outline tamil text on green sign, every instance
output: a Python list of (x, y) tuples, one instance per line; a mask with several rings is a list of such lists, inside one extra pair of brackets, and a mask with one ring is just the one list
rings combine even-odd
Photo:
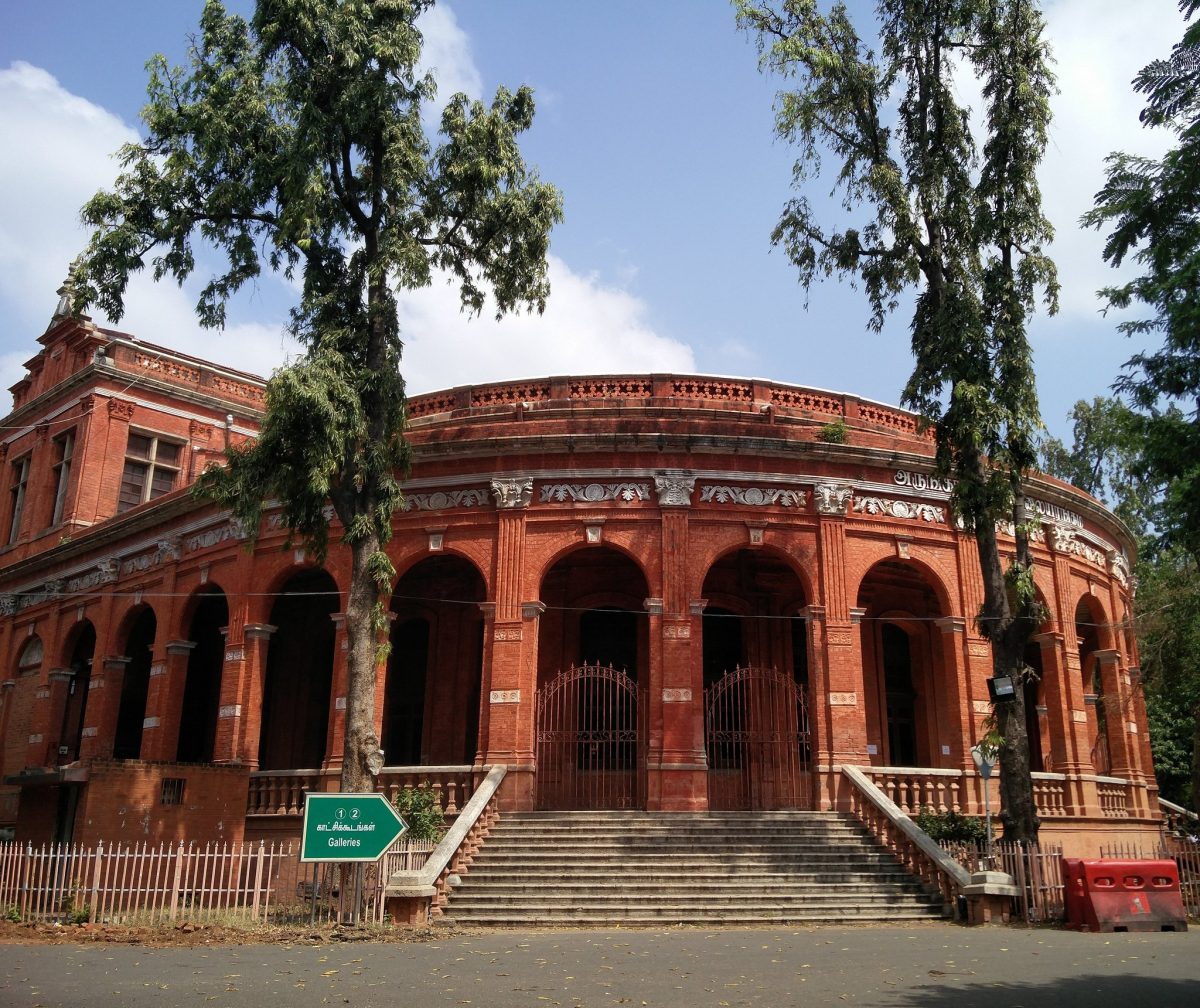
[(306, 797), (302, 836), (301, 860), (306, 862), (321, 861), (376, 861), (407, 829), (407, 825), (382, 794), (309, 793)]

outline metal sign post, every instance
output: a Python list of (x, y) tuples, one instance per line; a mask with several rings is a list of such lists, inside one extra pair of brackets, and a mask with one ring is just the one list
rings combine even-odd
[(990, 779), (996, 762), (997, 754), (993, 748), (977, 744), (971, 750), (972, 757), (983, 782), (986, 831), (986, 851), (987, 865), (990, 870), (993, 866), (993, 860), (992, 847), (993, 841), (991, 812), (990, 807)]
[[(300, 858), (301, 862), (334, 862), (342, 864), (356, 863), (352, 882), (350, 923), (356, 926), (362, 893), (363, 863), (378, 861), (393, 843), (407, 831), (407, 824), (382, 794), (374, 793), (307, 793), (305, 803)], [(344, 898), (347, 880), (344, 873), (341, 890)], [(314, 916), (318, 890), (314, 887)]]

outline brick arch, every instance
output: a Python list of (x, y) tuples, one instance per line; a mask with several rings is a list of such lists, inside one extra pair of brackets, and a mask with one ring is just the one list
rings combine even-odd
[(189, 628), (196, 614), (197, 609), (204, 603), (205, 599), (218, 594), (228, 599), (230, 595), (219, 582), (209, 580), (206, 584), (196, 586), (177, 609), (178, 619), (178, 628), (172, 637), (186, 640), (190, 639), (189, 635)]
[[(639, 668), (644, 683), (649, 661), (648, 622), (644, 614), (644, 602), (652, 590), (645, 571), (631, 552), (606, 543), (600, 546), (579, 546), (558, 552), (556, 561), (547, 567), (538, 583), (538, 597), (547, 607), (538, 622), (539, 681), (583, 661), (626, 668), (634, 679)], [(612, 622), (617, 636), (607, 641), (589, 641), (588, 634), (598, 631), (593, 624), (606, 619)], [(629, 614), (625, 616), (585, 616), (603, 612)]]
[(336, 575), (326, 566), (309, 561), (298, 563), (289, 555), (283, 554), (268, 564), (263, 556), (255, 555), (251, 584), (250, 602), (247, 608), (247, 623), (270, 623), (270, 614), (279, 596), (290, 581), (309, 572), (321, 572), (327, 576), (338, 594), (333, 612), (344, 611), (345, 592)]
[[(783, 564), (794, 577), (799, 587), (802, 606), (812, 604), (816, 598), (816, 572), (800, 563), (794, 554), (786, 549), (772, 545), (750, 546), (743, 542), (723, 549), (697, 566), (702, 569), (690, 598), (708, 598), (705, 587), (712, 572), (721, 562), (731, 556), (744, 552), (757, 556), (773, 558)], [(794, 604), (788, 601), (784, 607)]]
[(953, 603), (945, 578), (935, 565), (918, 555), (906, 558), (897, 557), (894, 550), (881, 543), (880, 548), (872, 552), (855, 568), (847, 567), (847, 598), (856, 600), (854, 606), (860, 606), (864, 585), (880, 567), (886, 564), (893, 564), (913, 571), (934, 595), (939, 616), (955, 615), (956, 607)]
[(564, 560), (574, 555), (582, 555), (596, 551), (607, 551), (619, 554), (631, 563), (640, 572), (646, 587), (647, 596), (653, 595), (656, 588), (648, 572), (648, 565), (645, 557), (640, 556), (637, 551), (626, 544), (608, 537), (598, 544), (584, 543), (574, 539), (565, 540), (561, 535), (557, 535), (548, 552), (540, 556), (541, 564), (531, 582), (536, 584), (539, 595), (547, 576)]

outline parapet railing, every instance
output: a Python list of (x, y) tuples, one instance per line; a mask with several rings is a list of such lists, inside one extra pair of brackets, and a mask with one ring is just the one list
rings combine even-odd
[(940, 893), (947, 908), (954, 908), (958, 896), (972, 883), (971, 874), (960, 865), (911, 820), (867, 775), (862, 768), (844, 765), (840, 769), (848, 784), (850, 810), (897, 859), (929, 889)]
[(496, 797), (507, 770), (505, 765), (489, 767), (485, 777), (458, 815), (452, 826), (419, 870), (395, 872), (386, 883), (385, 896), (393, 920), (409, 923), (421, 923), (430, 916), (440, 914), (448, 898), (452, 877), (464, 875), (499, 814)]
[[(902, 812), (913, 816), (925, 808), (942, 814), (951, 811), (964, 814), (977, 815), (982, 813), (982, 782), (978, 775), (960, 770), (913, 767), (872, 767), (860, 768)], [(1035, 805), (1040, 818), (1063, 818), (1068, 816), (1067, 798), (1068, 776), (1060, 773), (1035, 772), (1031, 774)], [(1121, 778), (1086, 775), (1079, 779), (1095, 781), (1101, 814), (1107, 818), (1127, 818), (1131, 816), (1131, 783)]]
[[(322, 792), (337, 790), (337, 771), (305, 770), (256, 771), (250, 775), (247, 814), (256, 816), (285, 815), (303, 815), (305, 796), (309, 791)], [(482, 771), (471, 765), (447, 766), (400, 766), (384, 767), (376, 777), (376, 790), (392, 801), (397, 793), (407, 787), (431, 786), (447, 818), (456, 816), (471, 794)]]

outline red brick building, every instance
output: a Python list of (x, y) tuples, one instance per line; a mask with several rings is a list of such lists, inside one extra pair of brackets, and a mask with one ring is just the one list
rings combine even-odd
[[(840, 765), (860, 765), (902, 807), (981, 809), (981, 793), (970, 754), (988, 711), (989, 646), (972, 623), (983, 597), (973, 541), (954, 525), (946, 486), (932, 476), (932, 445), (910, 413), (847, 395), (760, 381), (666, 375), (542, 379), (454, 389), (410, 401), (413, 468), (388, 550), (396, 566), (391, 655), (378, 671), (377, 715), (390, 781), (410, 766), (439, 781), (469, 780), (470, 767), (507, 763), (503, 800), (510, 807), (640, 807), (659, 810), (843, 805)], [(236, 838), (293, 832), (303, 790), (334, 787), (341, 755), (345, 683), (341, 613), (348, 564), (336, 546), (324, 568), (293, 546), (270, 510), (253, 549), (229, 515), (191, 497), (187, 485), (230, 444), (255, 436), (263, 403), (262, 380), (58, 314), (17, 386), (0, 447), (8, 489), (0, 514), (0, 826), (30, 839)], [(1045, 828), (1087, 853), (1097, 835), (1156, 833), (1159, 813), (1130, 619), (1130, 535), (1091, 497), (1047, 477), (1034, 477), (1036, 585), (1049, 614), (1026, 658), (1041, 678), (1027, 688), (1037, 797)]]

